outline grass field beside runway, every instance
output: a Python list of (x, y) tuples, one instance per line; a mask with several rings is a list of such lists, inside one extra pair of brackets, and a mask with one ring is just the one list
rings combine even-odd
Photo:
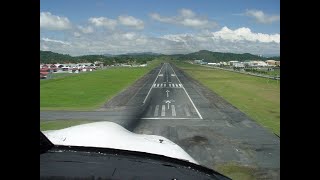
[(269, 129), (273, 132), (280, 136), (280, 81), (274, 80), (242, 74), (211, 68), (180, 62), (175, 62), (176, 65), (192, 77), (219, 95), (246, 114), (261, 125)]
[(40, 121), (40, 130), (42, 131), (51, 130), (55, 130), (62, 129), (77, 125), (89, 123), (91, 123), (95, 121), (81, 120), (52, 120), (50, 121)]
[(69, 76), (53, 79), (49, 79), (44, 81), (40, 81), (40, 110), (92, 110), (99, 107), (118, 93), (132, 84), (155, 67), (160, 64), (161, 60), (155, 60), (150, 62), (149, 62), (147, 67), (117, 67), (104, 70), (98, 70), (93, 72), (81, 73)]
[[(74, 73), (65, 72), (63, 73), (54, 73), (49, 75), (51, 79), (52, 77), (52, 79), (55, 78), (60, 78), (68, 76), (76, 75), (78, 74)], [(85, 73), (87, 73), (86, 71)], [(90, 73), (89, 71), (88, 73)]]
[(220, 173), (221, 173), (227, 176), (232, 179), (243, 180), (256, 180), (256, 178), (254, 176), (256, 169), (252, 168), (253, 167), (242, 166), (236, 163), (227, 163), (225, 164), (221, 164), (217, 165), (214, 169)]

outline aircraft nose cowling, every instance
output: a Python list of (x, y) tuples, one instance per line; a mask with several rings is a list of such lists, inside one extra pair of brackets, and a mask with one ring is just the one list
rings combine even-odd
[(132, 133), (121, 126), (115, 123), (111, 122), (95, 122), (93, 123), (83, 124), (59, 130), (54, 130), (44, 131), (43, 133), (53, 144), (57, 145), (82, 146), (93, 147), (110, 148), (128, 150), (133, 151), (146, 152), (148, 153), (162, 155), (174, 158), (186, 160), (193, 163), (198, 164), (192, 157), (179, 146), (168, 139), (164, 137), (155, 135), (149, 135)]

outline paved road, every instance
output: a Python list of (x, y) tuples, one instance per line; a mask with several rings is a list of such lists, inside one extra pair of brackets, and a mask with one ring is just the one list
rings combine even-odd
[(110, 121), (118, 123), (132, 132), (144, 134), (151, 134), (163, 136), (178, 144), (196, 160), (201, 164), (213, 169), (219, 164), (234, 162), (254, 169), (256, 176), (263, 179), (279, 179), (280, 175), (280, 139), (272, 133), (259, 125), (219, 96), (201, 85), (175, 66), (166, 63), (147, 74), (148, 78), (144, 81), (135, 94), (123, 105), (112, 109), (104, 107), (94, 112), (42, 111), (40, 115), (40, 120), (69, 119), (83, 119), (101, 121)]

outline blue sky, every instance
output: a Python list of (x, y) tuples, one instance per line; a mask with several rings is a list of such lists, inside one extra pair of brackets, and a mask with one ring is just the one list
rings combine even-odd
[(118, 54), (130, 52), (155, 51), (166, 54), (195, 52), (196, 50), (205, 49), (213, 51), (243, 53), (247, 52), (255, 54), (270, 54), (280, 55), (280, 0), (226, 0), (222, 1), (210, 0), (137, 0), (133, 1), (115, 0), (40, 0), (40, 46), (42, 50), (47, 50), (74, 55), (91, 54), (101, 54), (105, 53)]

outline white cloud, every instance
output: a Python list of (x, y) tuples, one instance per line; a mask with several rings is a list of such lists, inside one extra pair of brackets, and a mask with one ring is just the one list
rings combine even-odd
[(40, 28), (42, 28), (50, 30), (64, 30), (71, 29), (71, 24), (68, 18), (66, 17), (62, 17), (54, 15), (53, 15), (49, 12), (40, 12)]
[(45, 45), (43, 45), (42, 48), (42, 50), (46, 51), (49, 50), (49, 47)]
[(113, 19), (111, 19), (104, 17), (91, 17), (93, 18), (89, 18), (89, 22), (98, 27), (105, 27), (109, 29), (114, 29), (116, 27), (117, 23), (117, 21)]
[(208, 18), (197, 16), (192, 10), (186, 9), (181, 9), (180, 11), (179, 9), (179, 14), (177, 16), (167, 17), (163, 17), (157, 13), (151, 13), (150, 16), (152, 19), (160, 22), (172, 24), (180, 25), (188, 27), (197, 28), (213, 28), (217, 27), (217, 23), (213, 21), (206, 19)]
[(65, 45), (71, 45), (71, 43), (62, 41), (61, 40), (57, 40), (46, 38), (44, 38), (40, 39), (46, 42), (50, 42), (57, 43)]
[(143, 29), (144, 27), (144, 22), (142, 20), (135, 18), (131, 16), (119, 16), (118, 19), (119, 23), (126, 26), (132, 27), (138, 29)]
[(73, 35), (76, 37), (80, 37), (82, 35), (78, 32), (74, 32)]
[(95, 32), (94, 31), (94, 29), (90, 26), (85, 27), (81, 26), (78, 26), (78, 28), (81, 32), (86, 34), (91, 33)]
[(214, 39), (215, 38), (220, 38), (225, 40), (234, 41), (239, 41), (243, 40), (252, 41), (254, 42), (257, 41), (265, 43), (273, 42), (278, 43), (280, 43), (280, 34), (270, 34), (256, 33), (250, 32), (252, 31), (248, 28), (243, 27), (235, 30), (232, 30), (226, 27), (223, 27), (220, 31), (214, 32), (212, 34)]
[(180, 15), (184, 17), (190, 18), (195, 16), (195, 13), (192, 11), (188, 9), (182, 9), (180, 10), (179, 11)]
[(220, 30), (215, 32), (208, 32), (194, 35), (190, 34), (165, 35), (161, 37), (163, 38), (177, 42), (181, 42), (185, 40), (187, 37), (191, 37), (195, 38), (199, 41), (205, 41), (205, 40), (209, 41), (210, 39), (215, 40), (220, 40), (233, 42), (242, 41), (260, 42), (263, 43), (275, 43), (279, 44), (280, 42), (280, 34), (272, 34), (254, 33), (248, 28), (243, 27), (238, 29), (232, 30), (226, 27), (224, 27)]
[(247, 53), (258, 54), (280, 54), (280, 34), (266, 34), (253, 32), (248, 28), (244, 27), (232, 30), (226, 27), (224, 27), (217, 31), (202, 31), (199, 33), (177, 34), (169, 34), (159, 37), (147, 36), (137, 32), (131, 32), (113, 31), (109, 32), (99, 31), (95, 33), (87, 34), (81, 34), (81, 37), (71, 36), (65, 39), (68, 42), (44, 38), (40, 41), (40, 48), (66, 54), (76, 55), (95, 54), (102, 54), (106, 53), (115, 54), (121, 54), (131, 52), (151, 52), (168, 54), (185, 53), (194, 52), (200, 50), (207, 50), (219, 52)]
[(245, 14), (246, 15), (253, 18), (259, 23), (269, 24), (280, 20), (280, 16), (278, 15), (266, 15), (263, 11), (259, 10), (247, 10)]

